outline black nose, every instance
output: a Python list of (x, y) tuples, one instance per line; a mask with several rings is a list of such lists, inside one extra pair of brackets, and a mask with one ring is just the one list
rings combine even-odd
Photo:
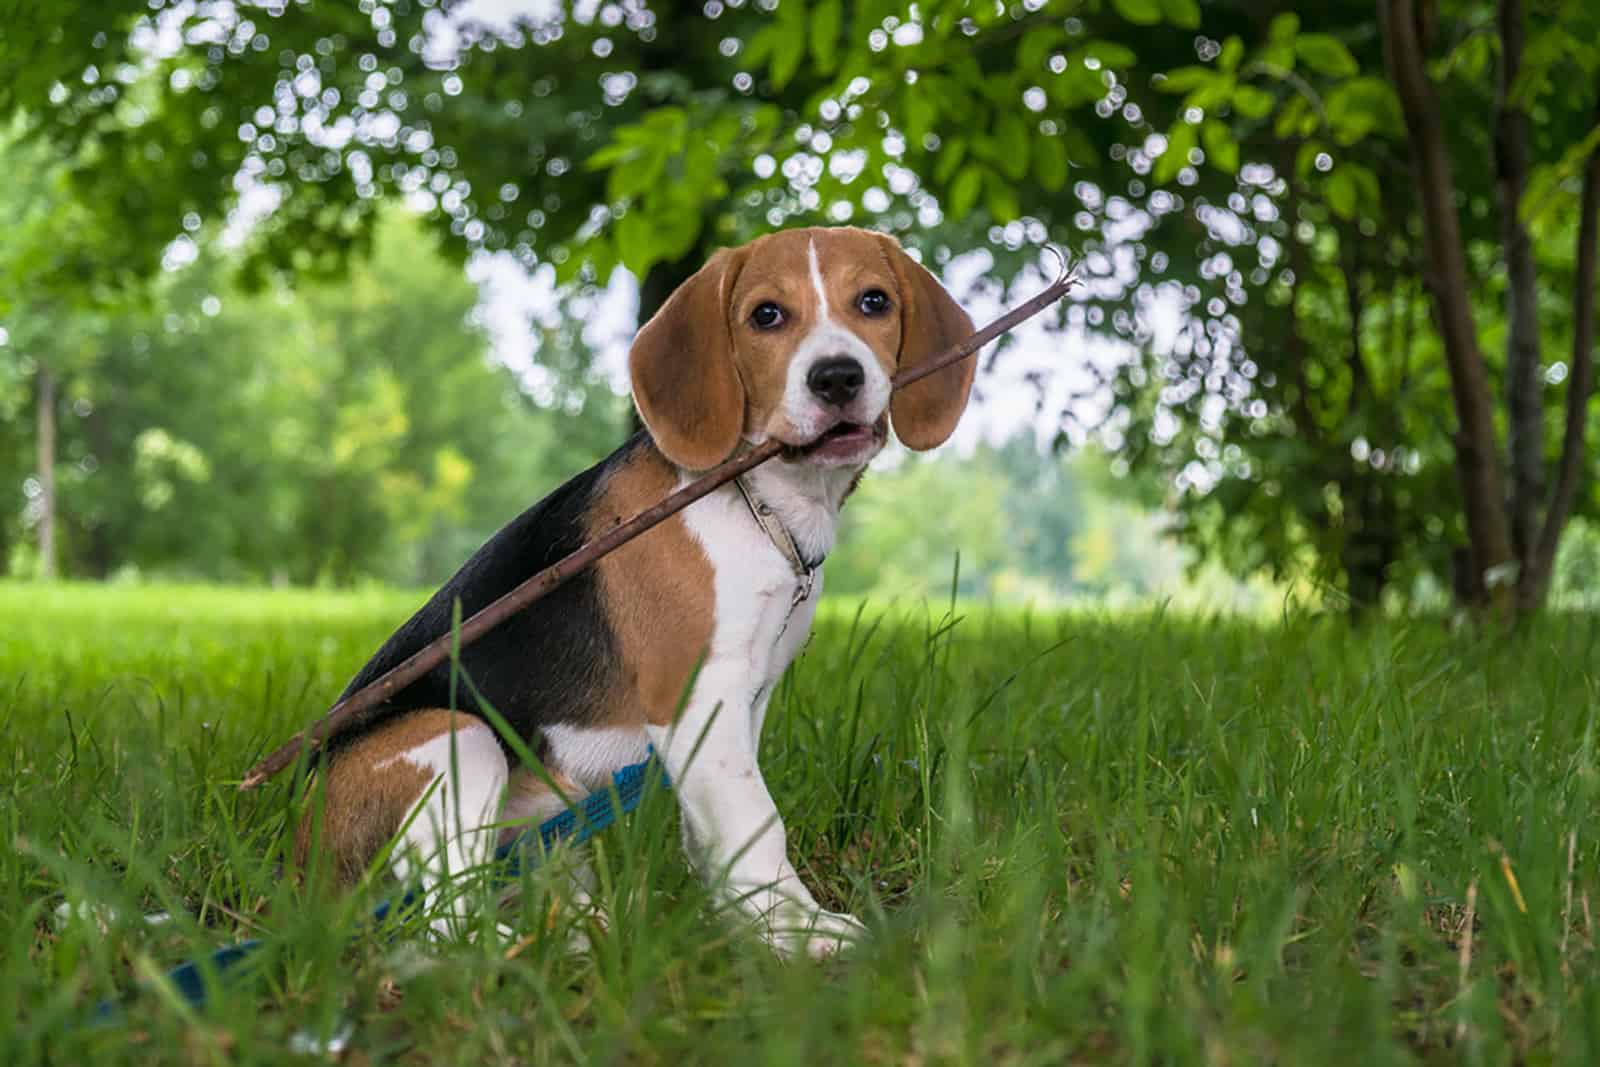
[(864, 370), (857, 360), (847, 357), (831, 357), (817, 361), (807, 374), (807, 385), (812, 392), (827, 404), (842, 406), (854, 399), (864, 383)]

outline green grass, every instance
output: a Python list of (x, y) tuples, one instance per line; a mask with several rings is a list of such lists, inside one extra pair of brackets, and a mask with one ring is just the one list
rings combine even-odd
[[(1600, 1059), (1600, 979), (1591, 914), (1600, 892), (1595, 715), (1600, 698), (1600, 618), (1552, 618), (1515, 635), (1458, 633), (1423, 623), (1352, 632), (1342, 621), (1300, 616), (1273, 626), (1164, 616), (1036, 615), (939, 606), (885, 613), (832, 604), (770, 714), (762, 759), (803, 873), (828, 906), (847, 906), (867, 920), (873, 937), (841, 961), (785, 964), (717, 918), (680, 857), (670, 796), (659, 797), (592, 847), (612, 925), (587, 956), (570, 951), (554, 874), (532, 874), (511, 917), (531, 937), (513, 960), (487, 942), (429, 946), (415, 929), (356, 932), (355, 916), (390, 890), (379, 882), (347, 900), (304, 893), (280, 872), (290, 801), (286, 782), (243, 796), (231, 786), (253, 759), (318, 713), (416, 597), (382, 592), (354, 595), (0, 585), (5, 848), (0, 857), (0, 1063), (283, 1063), (293, 1034), (354, 1024), (345, 1062), (1113, 1063), (1592, 1062)], [(146, 978), (199, 951), (258, 933), (270, 940), (261, 968), (195, 1014)], [(128, 998), (122, 1026), (78, 1026), (100, 997)], [(53, 913), (68, 899), (102, 909), (58, 924)], [(1461, 971), (1470, 886), (1476, 888), (1471, 953)], [(177, 917), (155, 928), (134, 917), (158, 909)]]

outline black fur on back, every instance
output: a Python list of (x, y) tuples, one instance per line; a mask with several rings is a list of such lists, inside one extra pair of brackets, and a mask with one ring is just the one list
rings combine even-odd
[[(544, 725), (592, 721), (618, 670), (612, 630), (600, 607), (596, 576), (589, 568), (461, 650), (460, 665), (481, 696), (503, 716), (524, 740), (532, 740)], [(639, 434), (592, 468), (576, 476), (499, 530), (386, 642), (350, 682), (341, 698), (350, 695), (451, 629), (453, 602), (460, 600), (463, 621), (531, 576), (580, 547), (587, 538), (586, 517), (609, 472), (624, 463), (636, 448), (650, 447), (647, 435)], [(452, 707), (476, 713), (478, 706), (469, 689), (458, 680), (453, 702), (448, 660), (396, 694), (366, 721), (369, 726), (397, 710)], [(340, 736), (332, 747), (341, 747), (363, 731), (360, 726)]]

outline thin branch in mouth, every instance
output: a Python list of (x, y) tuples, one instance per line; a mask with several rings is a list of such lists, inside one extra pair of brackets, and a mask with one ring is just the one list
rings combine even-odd
[(839, 422), (825, 431), (814, 440), (806, 444), (785, 446), (783, 453), (784, 458), (789, 459), (800, 458), (830, 441), (868, 429), (864, 424), (850, 422)]

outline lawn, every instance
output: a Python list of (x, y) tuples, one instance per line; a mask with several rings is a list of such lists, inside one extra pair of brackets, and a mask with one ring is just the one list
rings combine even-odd
[[(302, 891), (280, 867), (291, 801), (287, 780), (243, 796), (232, 787), (251, 761), (317, 714), (417, 597), (408, 594), (0, 585), (0, 667), (5, 849), (0, 851), (0, 1063), (279, 1063), (309, 1035), (348, 1034), (343, 1063), (464, 1063), (1340, 1063), (1600, 1061), (1600, 985), (1592, 924), (1600, 886), (1595, 727), (1600, 698), (1600, 618), (1554, 617), (1512, 635), (1391, 622), (1363, 630), (1307, 613), (1267, 624), (1162, 614), (1030, 613), (940, 604), (884, 609), (832, 603), (769, 715), (762, 759), (802, 870), (824, 901), (864, 916), (872, 939), (830, 964), (784, 963), (718, 918), (680, 857), (671, 797), (660, 795), (590, 847), (612, 926), (576, 953), (556, 874), (531, 873), (508, 920), (527, 936), (510, 951), (488, 939), (430, 945), (416, 922), (360, 928), (356, 917), (393, 889), (379, 882), (346, 900)], [(197, 1013), (150, 978), (195, 953), (250, 935), (268, 939), (258, 966)], [(127, 1007), (116, 1025), (84, 1025), (98, 1001), (116, 995)]]

